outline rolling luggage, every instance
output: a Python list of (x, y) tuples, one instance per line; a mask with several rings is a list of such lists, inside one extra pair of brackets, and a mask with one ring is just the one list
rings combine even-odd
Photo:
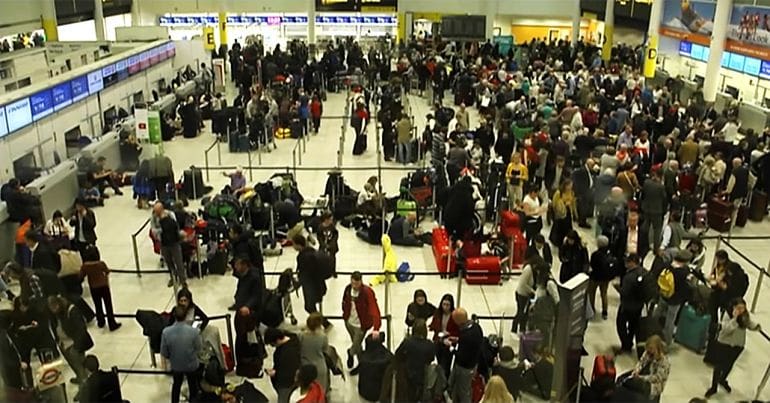
[(485, 256), (479, 257), (467, 258), (465, 264), (466, 273), (465, 278), (467, 284), (488, 285), (496, 285), (501, 283), (501, 269), (500, 258), (496, 256)]
[(731, 226), (732, 212), (733, 207), (730, 202), (717, 197), (714, 197), (707, 202), (707, 219), (709, 227), (719, 232), (729, 232)]
[(645, 350), (645, 345), (648, 338), (654, 335), (663, 337), (663, 329), (659, 319), (649, 314), (640, 318), (638, 327), (635, 336), (637, 358), (640, 358)]
[(208, 189), (204, 184), (201, 170), (196, 168), (192, 168), (188, 170), (185, 170), (183, 176), (182, 191), (189, 199), (198, 199), (207, 193), (212, 190), (209, 186)]
[(760, 190), (755, 189), (752, 193), (751, 200), (749, 208), (749, 220), (756, 222), (761, 222), (764, 218), (767, 212), (768, 202), (768, 197), (766, 193)]
[(591, 379), (591, 386), (594, 387), (603, 388), (614, 384), (616, 379), (616, 370), (613, 357), (606, 355), (597, 355), (594, 360), (593, 369)]
[(226, 272), (228, 263), (227, 261), (228, 255), (226, 251), (218, 248), (211, 257), (208, 258), (207, 265), (208, 272), (212, 274), (224, 275)]
[(433, 230), (431, 244), (435, 262), (437, 268), (440, 273), (452, 273), (456, 272), (456, 261), (452, 255), (452, 248), (450, 245), (450, 240), (447, 232), (444, 227), (440, 227)]
[(749, 210), (748, 206), (744, 204), (743, 204), (741, 205), (740, 205), (737, 212), (735, 226), (743, 228), (746, 224), (748, 220)]
[(534, 353), (539, 345), (543, 342), (543, 335), (538, 331), (529, 331), (520, 335), (519, 356), (519, 361), (527, 360), (531, 362), (535, 362)]
[(681, 309), (674, 338), (676, 342), (700, 354), (705, 353), (706, 344), (708, 337), (709, 326), (711, 319), (709, 314), (699, 315), (691, 305), (687, 304)]

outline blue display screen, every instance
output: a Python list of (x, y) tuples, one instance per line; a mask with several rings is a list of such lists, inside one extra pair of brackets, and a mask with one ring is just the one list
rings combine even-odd
[(731, 53), (729, 64), (729, 68), (736, 71), (743, 71), (744, 64), (746, 59), (745, 56), (734, 53)]
[(53, 104), (54, 110), (58, 111), (72, 104), (72, 88), (70, 82), (66, 82), (56, 86), (52, 88)]
[(758, 59), (750, 57), (746, 57), (743, 70), (744, 73), (755, 76), (759, 75), (759, 73), (762, 61)]
[(32, 123), (32, 119), (29, 98), (24, 98), (13, 103), (6, 105), (5, 110), (9, 134)]
[(88, 90), (91, 95), (98, 93), (103, 87), (102, 70), (97, 70), (87, 75), (88, 79)]
[(679, 50), (679, 54), (688, 56), (691, 54), (692, 46), (692, 42), (682, 41), (680, 43)]
[(692, 44), (691, 51), (691, 57), (697, 60), (701, 60), (703, 55), (704, 47), (700, 45), (694, 44)]
[(707, 63), (709, 58), (710, 52), (710, 48), (708, 47), (703, 47), (703, 51), (701, 57), (701, 61), (703, 61)]
[(721, 63), (721, 67), (728, 68), (729, 66), (730, 52), (725, 52), (727, 51), (723, 52)]
[(0, 138), (8, 134), (8, 128), (5, 113), (5, 109), (4, 107), (0, 107)]
[(72, 97), (72, 101), (75, 102), (79, 101), (85, 98), (89, 95), (88, 86), (88, 77), (84, 75), (76, 78), (70, 81)]
[(33, 121), (36, 121), (53, 113), (54, 112), (53, 103), (53, 96), (51, 90), (44, 90), (33, 95), (29, 98), (30, 107)]

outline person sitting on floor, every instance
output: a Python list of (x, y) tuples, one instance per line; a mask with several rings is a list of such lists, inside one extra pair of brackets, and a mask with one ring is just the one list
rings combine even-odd
[(418, 238), (421, 232), (419, 228), (414, 228), (417, 221), (416, 213), (409, 212), (406, 217), (400, 215), (396, 215), (391, 222), (391, 223), (388, 233), (394, 245), (407, 246), (422, 246), (423, 242)]
[(104, 206), (104, 199), (101, 193), (97, 187), (93, 185), (90, 181), (87, 181), (81, 188), (79, 192), (79, 198), (83, 200), (88, 208), (89, 207)]

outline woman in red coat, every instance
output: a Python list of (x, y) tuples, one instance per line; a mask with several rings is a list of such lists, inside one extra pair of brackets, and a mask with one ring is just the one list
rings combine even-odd
[(455, 308), (453, 295), (449, 294), (445, 294), (442, 298), (436, 310), (429, 326), (430, 330), (434, 332), (434, 337), (433, 339), (436, 344), (436, 358), (438, 363), (444, 371), (447, 378), (448, 379), (451, 368), (452, 355), (449, 349), (450, 343), (447, 341), (449, 336), (459, 337), (459, 328), (452, 318), (451, 315)]
[(295, 376), (295, 380), (297, 388), (293, 391), (289, 400), (290, 402), (305, 403), (326, 403), (325, 394), (322, 387), (316, 379), (318, 374), (317, 369), (313, 364), (307, 364), (300, 367)]

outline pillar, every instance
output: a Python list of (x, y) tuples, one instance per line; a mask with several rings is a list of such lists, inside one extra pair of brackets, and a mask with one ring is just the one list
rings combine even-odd
[(41, 23), (44, 31), (46, 42), (53, 41), (53, 42), (58, 41), (57, 18), (56, 14), (55, 1), (53, 0), (43, 0), (42, 5)]
[(572, 47), (576, 47), (578, 43), (580, 36), (580, 29), (581, 25), (582, 15), (580, 4), (580, 0), (573, 0), (573, 11), (572, 22), (571, 41)]
[(136, 1), (132, 1), (131, 12), (131, 25), (134, 26), (142, 26), (141, 16), (140, 1), (138, 0)]
[(488, 10), (485, 16), (485, 36), (487, 40), (492, 40), (494, 33), (494, 23), (496, 15), (496, 11)]
[(607, 63), (611, 58), (611, 53), (613, 44), (614, 24), (614, 5), (615, 1), (607, 1), (605, 9), (604, 28), (603, 38), (602, 53), (602, 59)]
[(315, 18), (316, 19), (315, 0), (307, 0), (308, 4), (308, 28), (307, 26), (308, 44), (313, 46), (316, 42), (316, 34), (315, 30), (316, 26)]
[(96, 37), (97, 41), (105, 41), (106, 39), (105, 23), (103, 11), (103, 0), (94, 0), (94, 18)]
[(647, 78), (653, 78), (655, 75), (658, 47), (659, 34), (664, 0), (652, 0), (650, 16), (647, 35), (647, 43), (644, 64), (644, 76)]
[(719, 73), (721, 66), (721, 60), (723, 55), (728, 26), (731, 15), (732, 7), (732, 0), (717, 0), (713, 29), (711, 37), (709, 57), (705, 76), (703, 92), (705, 101), (712, 104), (716, 99)]
[(219, 32), (220, 48), (224, 47), (225, 51), (228, 45), (227, 34), (227, 12), (219, 12), (218, 15), (219, 26), (218, 24)]

